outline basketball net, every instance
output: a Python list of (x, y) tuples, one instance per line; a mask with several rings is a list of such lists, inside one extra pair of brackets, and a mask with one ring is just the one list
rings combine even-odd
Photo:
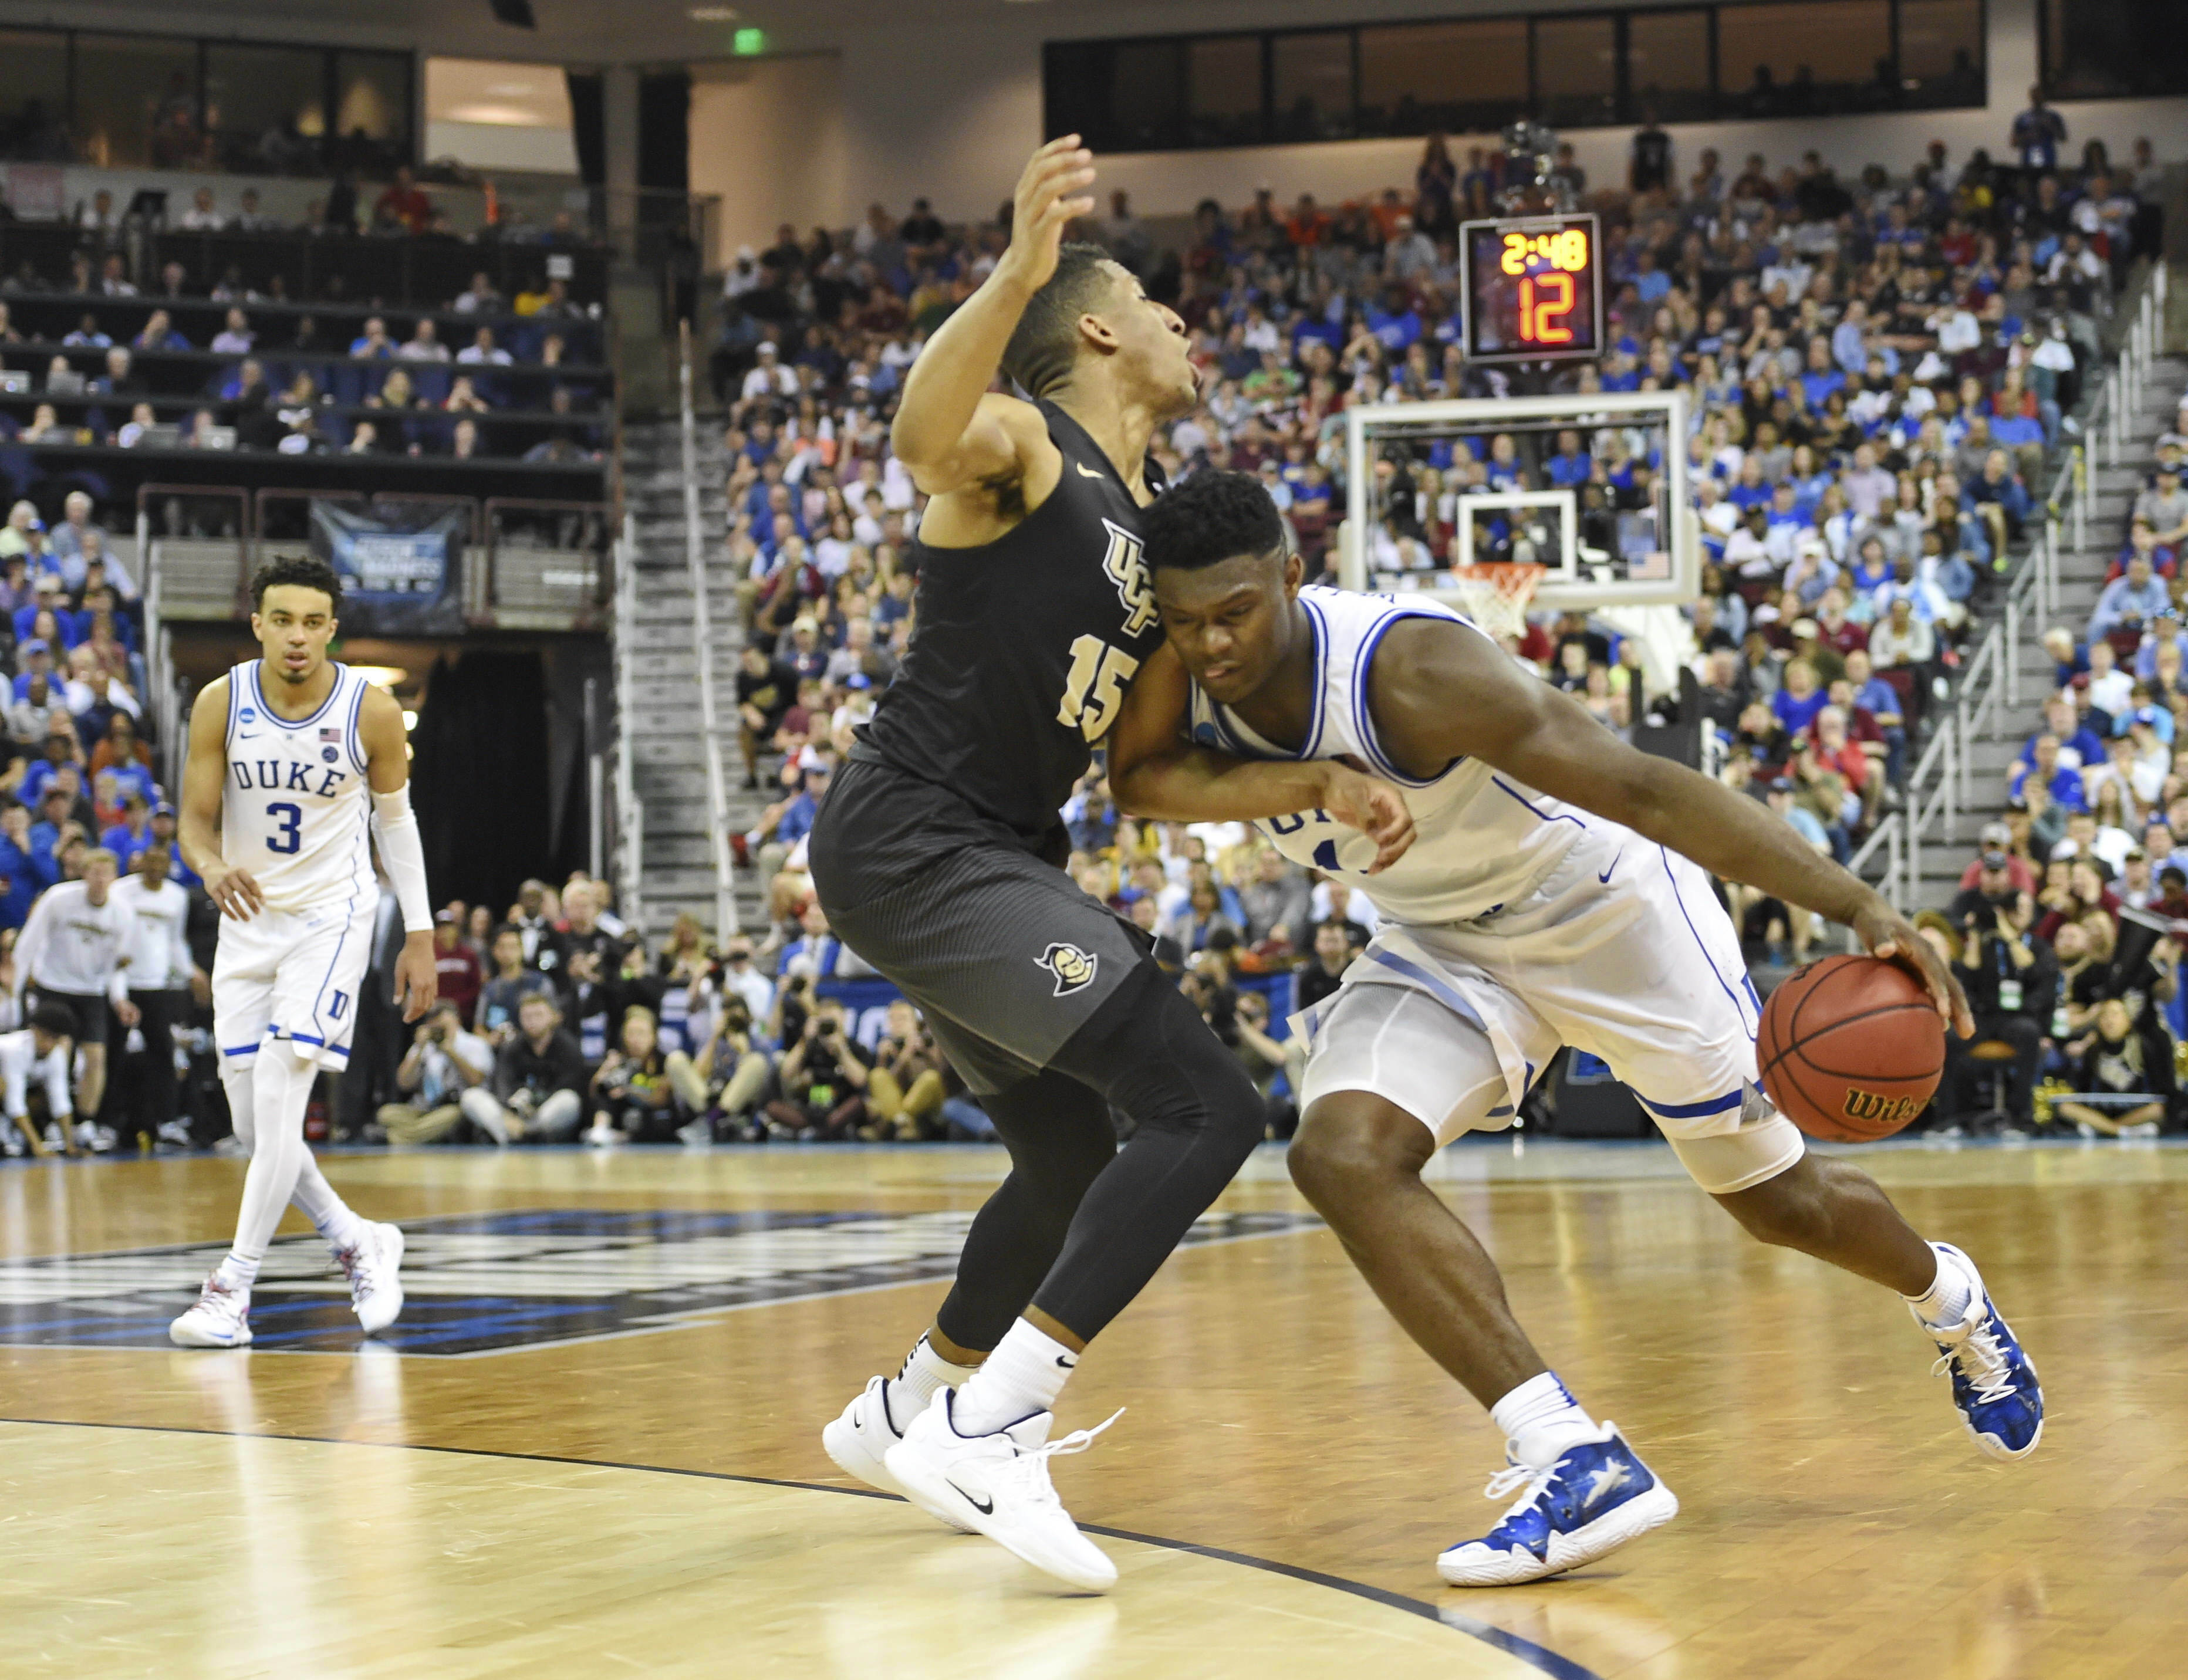
[(1525, 635), (1526, 612), (1548, 568), (1544, 565), (1525, 562), (1487, 562), (1452, 567), (1449, 571), (1450, 592), (1458, 597), (1458, 606), (1486, 631), (1498, 640)]

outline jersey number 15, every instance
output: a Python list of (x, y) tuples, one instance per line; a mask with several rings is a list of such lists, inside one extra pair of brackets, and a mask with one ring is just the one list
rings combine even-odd
[(1092, 634), (1082, 634), (1072, 643), (1070, 664), (1057, 718), (1058, 724), (1079, 730), (1089, 741), (1098, 741), (1114, 722), (1121, 706), (1124, 691), (1139, 668), (1139, 660)]

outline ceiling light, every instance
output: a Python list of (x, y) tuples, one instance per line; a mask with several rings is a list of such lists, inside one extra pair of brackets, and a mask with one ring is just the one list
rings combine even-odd
[(736, 8), (730, 6), (708, 4), (691, 7), (687, 14), (692, 20), (710, 23), (736, 21), (741, 14)]
[(390, 666), (353, 664), (349, 668), (368, 683), (375, 685), (392, 688), (400, 686), (410, 681), (410, 674), (406, 668)]

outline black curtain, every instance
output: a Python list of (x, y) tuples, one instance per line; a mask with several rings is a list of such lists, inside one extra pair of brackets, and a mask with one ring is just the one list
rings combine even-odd
[[(554, 815), (550, 808), (546, 697), (541, 658), (537, 653), (471, 652), (458, 662), (437, 661), (413, 739), (412, 790), (424, 839), (430, 890), (437, 906), (454, 898), (490, 905), (498, 916), (513, 901), (517, 887), (527, 877), (559, 873), (550, 850)], [(569, 850), (567, 837), (555, 851)]]
[(605, 184), (605, 155), (603, 82), (601, 73), (565, 72), (572, 116), (573, 140), (581, 178), (588, 187), (598, 188)]
[(643, 75), (640, 83), (638, 165), (639, 187), (681, 193), (688, 191), (689, 174), (688, 127), (691, 78), (685, 72)]

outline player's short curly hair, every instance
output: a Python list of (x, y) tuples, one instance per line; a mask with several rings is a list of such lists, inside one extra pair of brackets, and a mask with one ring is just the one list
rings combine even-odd
[(1203, 468), (1158, 498), (1142, 516), (1142, 554), (1150, 568), (1201, 569), (1243, 555), (1262, 555), (1282, 548), (1286, 538), (1280, 514), (1258, 477), (1249, 473)]
[(1056, 271), (1028, 302), (1001, 361), (1002, 372), (1035, 398), (1049, 395), (1071, 374), (1078, 356), (1080, 317), (1100, 306), (1114, 278), (1106, 266), (1114, 260), (1104, 248), (1087, 242), (1067, 242), (1060, 245)]
[(262, 611), (265, 595), (270, 588), (285, 585), (307, 588), (327, 594), (337, 617), (341, 606), (342, 586), (340, 575), (330, 564), (307, 555), (276, 555), (257, 569), (251, 580), (251, 590), (253, 611)]

